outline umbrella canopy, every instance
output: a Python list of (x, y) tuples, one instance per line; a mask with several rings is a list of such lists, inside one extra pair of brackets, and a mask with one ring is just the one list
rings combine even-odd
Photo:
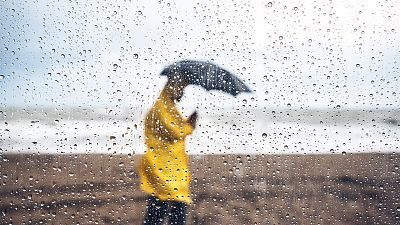
[(220, 90), (235, 96), (242, 92), (251, 92), (251, 90), (237, 77), (233, 74), (222, 68), (210, 62), (202, 61), (187, 60), (183, 60), (172, 64), (163, 69), (161, 75), (167, 76), (180, 75), (184, 76), (186, 80), (189, 84), (197, 85), (201, 86), (207, 90)]

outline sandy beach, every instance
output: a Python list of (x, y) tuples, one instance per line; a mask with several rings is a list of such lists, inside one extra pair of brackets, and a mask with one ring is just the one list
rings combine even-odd
[[(192, 189), (193, 202), (188, 211), (188, 224), (399, 224), (400, 218), (400, 178), (399, 174), (400, 154), (333, 154), (326, 155), (191, 155), (191, 170), (193, 174)], [(138, 188), (138, 179), (135, 168), (140, 155), (131, 156), (127, 155), (13, 155), (1, 155), (0, 224), (141, 224), (145, 211), (146, 197)]]

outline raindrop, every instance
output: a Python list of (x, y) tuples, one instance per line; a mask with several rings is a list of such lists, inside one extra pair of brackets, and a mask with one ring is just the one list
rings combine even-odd
[(265, 138), (267, 138), (267, 134), (266, 133), (262, 133), (262, 137)]
[(268, 2), (267, 5), (267, 7), (272, 7), (273, 3), (272, 2)]

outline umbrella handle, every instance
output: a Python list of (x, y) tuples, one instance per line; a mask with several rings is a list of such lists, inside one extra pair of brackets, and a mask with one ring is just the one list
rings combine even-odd
[(188, 120), (190, 124), (191, 124), (193, 128), (196, 126), (198, 115), (197, 110), (195, 111), (190, 115)]

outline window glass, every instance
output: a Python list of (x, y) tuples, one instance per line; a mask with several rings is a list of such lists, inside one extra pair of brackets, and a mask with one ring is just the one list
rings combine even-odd
[(149, 216), (152, 204), (165, 204), (165, 215), (160, 217), (162, 221), (183, 220), (190, 224), (395, 224), (400, 220), (399, 187), (400, 141), (399, 61), (400, 4), (395, 1), (248, 1), (129, 1), (23, 1), (3, 0), (0, 9), (0, 224), (142, 224)]

